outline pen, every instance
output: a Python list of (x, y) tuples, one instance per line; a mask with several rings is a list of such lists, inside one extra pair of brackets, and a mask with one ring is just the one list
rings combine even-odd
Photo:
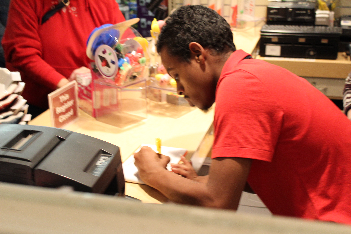
[(160, 156), (161, 154), (161, 139), (160, 138), (156, 138), (156, 146), (157, 152)]

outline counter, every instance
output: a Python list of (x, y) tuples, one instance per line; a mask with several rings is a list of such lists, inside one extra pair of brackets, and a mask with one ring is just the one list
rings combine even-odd
[[(98, 121), (83, 111), (79, 110), (79, 118), (75, 121), (64, 126), (65, 129), (84, 134), (100, 139), (120, 147), (122, 161), (124, 161), (142, 144), (155, 144), (155, 138), (162, 138), (162, 145), (172, 147), (184, 148), (188, 150), (189, 157), (197, 148), (206, 132), (211, 125), (213, 120), (213, 109), (207, 113), (203, 113), (200, 109), (190, 108), (193, 110), (178, 118), (165, 117), (161, 115), (151, 115), (150, 113), (146, 119), (135, 124), (124, 128), (120, 128), (107, 124)], [(155, 203), (164, 202), (165, 198), (149, 187), (145, 185), (139, 185), (130, 183), (126, 183), (126, 194), (137, 198), (145, 202), (150, 202)], [(48, 110), (30, 122), (30, 125), (51, 126), (50, 117), (50, 112)]]

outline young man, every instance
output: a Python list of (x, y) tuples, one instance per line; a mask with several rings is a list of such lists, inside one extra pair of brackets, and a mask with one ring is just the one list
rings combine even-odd
[(241, 50), (235, 51), (232, 33), (226, 21), (211, 9), (197, 5), (181, 7), (170, 16), (162, 30), (158, 40), (157, 49), (161, 56), (163, 64), (171, 76), (176, 79), (178, 93), (183, 94), (190, 104), (206, 111), (216, 101), (214, 121), (215, 139), (212, 151), (212, 160), (209, 176), (204, 178), (194, 176), (187, 161), (183, 168), (174, 166), (174, 171), (184, 176), (183, 177), (164, 169), (169, 160), (165, 155), (160, 157), (149, 148), (145, 147), (135, 155), (135, 163), (144, 182), (158, 190), (172, 201), (180, 203), (236, 210), (246, 182), (249, 184), (273, 214), (287, 216), (351, 224), (351, 123), (341, 111), (324, 95), (305, 80), (284, 69), (260, 60), (252, 59), (250, 55)]

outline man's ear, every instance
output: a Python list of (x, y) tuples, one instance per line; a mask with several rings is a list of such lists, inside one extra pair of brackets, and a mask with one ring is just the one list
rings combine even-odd
[(189, 48), (191, 53), (191, 59), (195, 59), (195, 61), (199, 63), (203, 63), (206, 57), (205, 56), (205, 52), (204, 48), (198, 43), (196, 42), (192, 42), (189, 44)]

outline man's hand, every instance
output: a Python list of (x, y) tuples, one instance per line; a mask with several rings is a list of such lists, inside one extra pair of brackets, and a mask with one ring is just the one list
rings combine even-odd
[(140, 151), (134, 154), (135, 161), (135, 165), (138, 169), (140, 178), (146, 183), (148, 183), (149, 179), (153, 177), (153, 176), (157, 177), (158, 173), (163, 170), (166, 170), (166, 165), (170, 162), (170, 158), (168, 156), (162, 155), (157, 154), (156, 152), (149, 147), (145, 146), (143, 146), (140, 150)]
[(178, 164), (171, 164), (171, 168), (173, 172), (180, 175), (184, 177), (192, 180), (196, 180), (198, 176), (192, 165), (192, 163), (187, 160), (186, 159), (184, 156), (181, 156), (181, 158)]

